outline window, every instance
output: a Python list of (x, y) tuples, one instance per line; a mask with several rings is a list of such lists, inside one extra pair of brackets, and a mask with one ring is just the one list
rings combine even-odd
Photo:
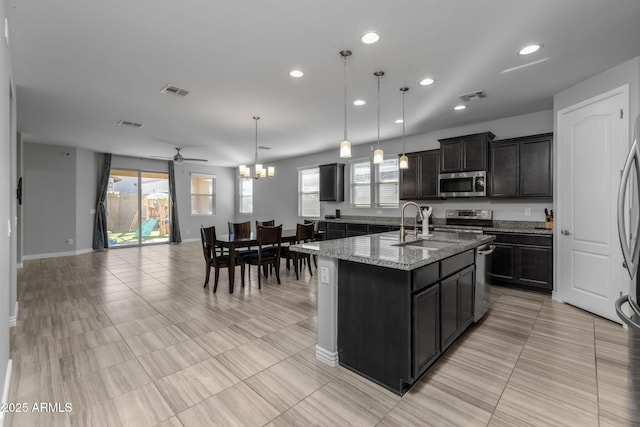
[[(397, 207), (399, 202), (399, 177), (398, 160), (397, 156), (390, 156), (384, 159), (383, 164), (375, 165), (368, 159), (361, 159), (352, 161), (350, 165), (351, 177), (350, 181), (351, 189), (351, 205), (355, 207), (369, 207), (373, 206), (382, 207)], [(372, 168), (374, 177), (373, 184), (371, 178)]]
[(253, 212), (253, 178), (240, 178), (239, 190), (239, 213), (250, 214)]
[(351, 205), (358, 207), (367, 207), (371, 206), (371, 161), (367, 159), (354, 160), (350, 165), (350, 170), (351, 174), (350, 179), (351, 190), (350, 195)]
[(394, 155), (393, 157), (385, 158), (382, 164), (377, 165), (375, 179), (376, 183), (375, 187), (376, 195), (376, 205), (380, 207), (397, 207), (399, 202), (399, 172), (398, 157)]
[(300, 169), (298, 172), (298, 215), (301, 217), (311, 217), (316, 218), (320, 217), (319, 182), (320, 180), (318, 167), (311, 167), (313, 168)]
[(215, 176), (191, 173), (191, 215), (215, 215)]

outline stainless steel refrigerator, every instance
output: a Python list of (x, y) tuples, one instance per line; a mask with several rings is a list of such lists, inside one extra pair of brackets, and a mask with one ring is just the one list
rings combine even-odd
[[(618, 196), (618, 213), (617, 217), (619, 238), (624, 259), (624, 265), (630, 275), (628, 294), (622, 296), (616, 302), (616, 311), (621, 320), (628, 326), (629, 360), (630, 409), (634, 412), (634, 416), (640, 416), (640, 290), (638, 272), (640, 261), (640, 214), (638, 207), (640, 200), (640, 114), (635, 120), (632, 144), (626, 161), (622, 173)], [(629, 305), (629, 309), (626, 313), (622, 307)], [(625, 212), (630, 212), (629, 219), (625, 218)], [(631, 230), (626, 230), (628, 221)], [(626, 201), (630, 205), (625, 208)]]

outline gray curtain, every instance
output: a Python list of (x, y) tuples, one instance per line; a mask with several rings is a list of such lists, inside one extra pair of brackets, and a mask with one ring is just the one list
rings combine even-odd
[(108, 187), (110, 172), (112, 155), (109, 153), (105, 153), (103, 162), (101, 179), (97, 186), (96, 205), (96, 212), (94, 220), (93, 241), (93, 249), (98, 250), (102, 250), (109, 247), (107, 230), (106, 196)]
[(180, 243), (181, 241), (177, 203), (176, 197), (175, 176), (174, 162), (169, 160), (168, 164), (169, 164), (168, 170), (169, 174), (169, 189), (170, 211), (170, 222), (169, 243)]

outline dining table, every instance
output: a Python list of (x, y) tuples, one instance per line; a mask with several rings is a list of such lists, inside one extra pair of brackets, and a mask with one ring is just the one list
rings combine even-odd
[[(222, 234), (216, 236), (216, 245), (224, 248), (228, 248), (230, 254), (233, 254), (237, 249), (247, 247), (258, 246), (257, 232), (252, 232), (248, 235)], [(229, 292), (233, 294), (235, 273), (235, 257), (230, 255), (228, 264), (229, 286)], [(296, 240), (296, 228), (292, 229), (282, 229), (281, 243), (294, 243)], [(315, 238), (322, 238), (323, 231), (315, 231)]]

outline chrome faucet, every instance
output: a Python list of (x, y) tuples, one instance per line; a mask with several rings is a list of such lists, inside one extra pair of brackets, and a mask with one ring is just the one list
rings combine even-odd
[[(404, 216), (405, 208), (409, 205), (413, 205), (417, 208), (420, 219), (424, 221), (424, 217), (419, 205), (412, 201), (410, 201), (403, 204), (401, 211), (400, 237), (399, 239), (400, 243), (404, 243), (406, 239), (406, 234), (404, 226)], [(416, 241), (418, 234), (418, 228), (416, 223), (414, 230), (414, 234)]]

